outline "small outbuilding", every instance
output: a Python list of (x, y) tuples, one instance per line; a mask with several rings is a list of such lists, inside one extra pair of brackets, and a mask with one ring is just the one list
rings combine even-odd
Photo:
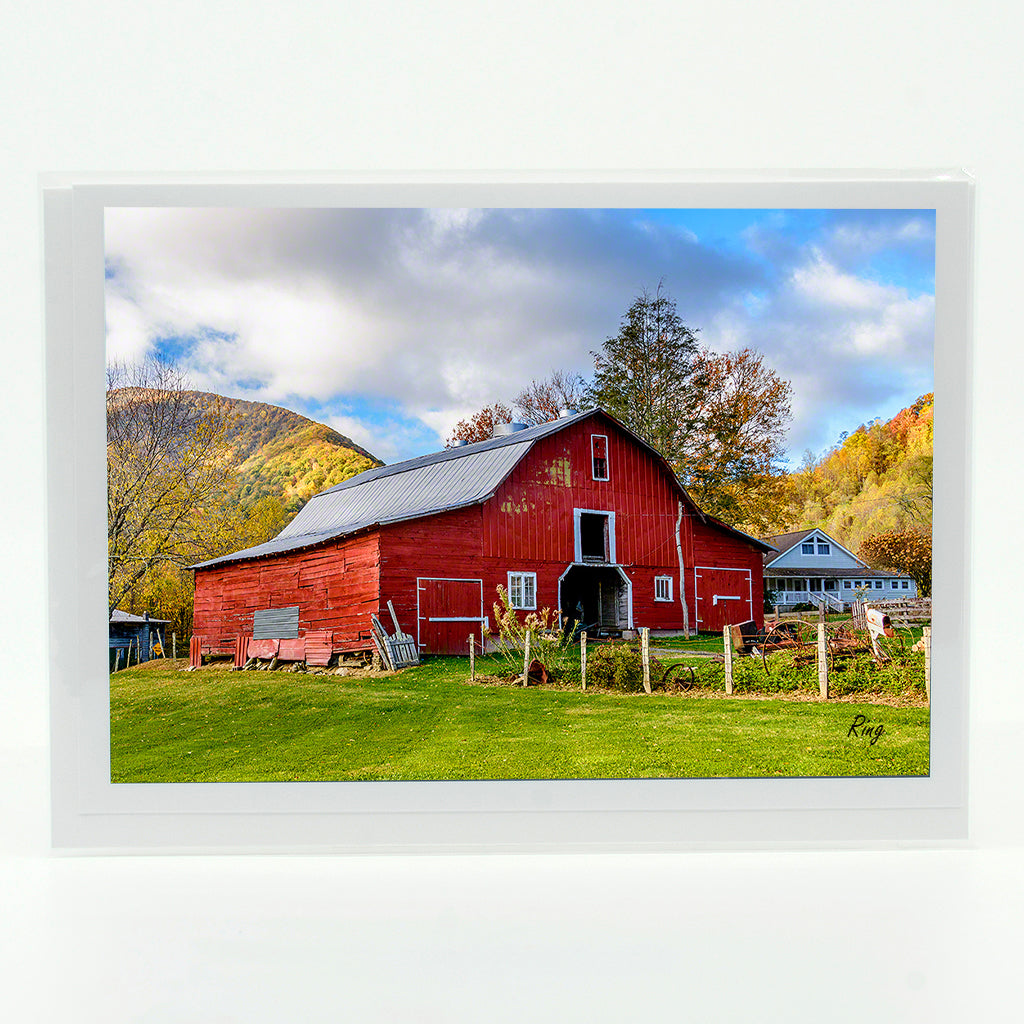
[(111, 670), (118, 664), (122, 667), (127, 666), (130, 657), (131, 663), (149, 661), (153, 656), (154, 647), (158, 642), (163, 648), (166, 627), (170, 621), (151, 618), (148, 612), (141, 616), (115, 609), (111, 614), (109, 622), (109, 654)]
[[(193, 663), (205, 653), (233, 654), (237, 662), (247, 656), (248, 644), (278, 637), (294, 658), (311, 642), (335, 652), (370, 647), (370, 614), (389, 622), (389, 601), (404, 632), (413, 636), (421, 653), (465, 654), (470, 633), (478, 639), (491, 633), (499, 585), (521, 617), (548, 607), (597, 635), (621, 636), (643, 625), (663, 634), (713, 630), (750, 620), (763, 624), (762, 555), (772, 547), (700, 511), (658, 451), (601, 409), (566, 416), (538, 426), (501, 425), (492, 437), (362, 473), (315, 496), (274, 540), (195, 565)], [(268, 622), (279, 623), (272, 638), (266, 631)]]

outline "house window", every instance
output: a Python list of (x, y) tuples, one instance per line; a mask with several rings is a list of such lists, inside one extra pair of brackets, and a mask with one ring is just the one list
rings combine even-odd
[(802, 554), (809, 555), (813, 555), (815, 551), (815, 547), (813, 541), (811, 542), (806, 542), (802, 543), (801, 548)]
[(512, 608), (524, 610), (536, 610), (536, 574), (528, 572), (508, 572), (508, 586), (509, 600)]
[(835, 592), (838, 588), (836, 580), (832, 579), (826, 579), (824, 587), (825, 591), (830, 592)]
[(817, 555), (830, 555), (830, 545), (818, 538), (817, 543)]
[(891, 589), (895, 590), (900, 588), (899, 587), (899, 581), (895, 580), (891, 580)]
[(909, 589), (909, 581), (902, 581), (902, 589), (907, 590), (905, 589)]
[(657, 576), (654, 578), (655, 592), (655, 600), (658, 601), (668, 602), (672, 601), (672, 577), (668, 576)]
[(844, 590), (848, 590), (852, 588), (852, 581), (848, 580), (844, 580), (843, 585)]
[(874, 585), (875, 589), (882, 589), (884, 583), (880, 580), (875, 580)]
[(606, 435), (591, 435), (592, 447), (592, 478), (597, 481), (605, 481), (609, 479), (608, 464), (608, 440)]

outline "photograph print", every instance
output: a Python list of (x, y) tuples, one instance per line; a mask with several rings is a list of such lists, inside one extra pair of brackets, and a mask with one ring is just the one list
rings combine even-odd
[(118, 783), (848, 777), (929, 775), (936, 212), (932, 209), (304, 208), (123, 207), (104, 211), (111, 782)]

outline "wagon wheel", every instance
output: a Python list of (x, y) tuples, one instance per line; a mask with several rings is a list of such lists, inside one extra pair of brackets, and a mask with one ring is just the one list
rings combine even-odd
[(797, 619), (788, 619), (778, 623), (767, 632), (762, 647), (769, 652), (774, 650), (791, 649), (815, 644), (817, 637), (817, 628), (816, 624)]
[[(669, 665), (662, 675), (661, 680), (662, 684), (667, 691), (669, 683), (674, 681), (681, 689), (691, 689), (696, 687), (696, 682), (694, 670), (691, 666), (682, 664)], [(684, 683), (680, 677), (683, 676), (684, 672), (688, 672), (689, 676), (689, 683)]]

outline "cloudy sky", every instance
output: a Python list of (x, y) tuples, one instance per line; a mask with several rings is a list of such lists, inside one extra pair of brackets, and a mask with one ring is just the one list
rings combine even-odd
[(807, 448), (820, 455), (845, 431), (877, 416), (887, 418), (932, 388), (935, 217), (932, 210), (577, 210), (337, 209), (299, 210), (120, 208), (106, 211), (106, 294), (108, 358), (134, 360), (157, 351), (177, 359), (198, 389), (280, 405), (329, 424), (388, 462), (439, 449), (455, 421), (498, 399), (509, 402), (524, 385), (557, 369), (591, 372), (592, 354), (616, 329), (634, 296), (663, 282), (685, 323), (714, 351), (753, 347), (793, 386), (793, 420), (785, 443), (795, 466)]

